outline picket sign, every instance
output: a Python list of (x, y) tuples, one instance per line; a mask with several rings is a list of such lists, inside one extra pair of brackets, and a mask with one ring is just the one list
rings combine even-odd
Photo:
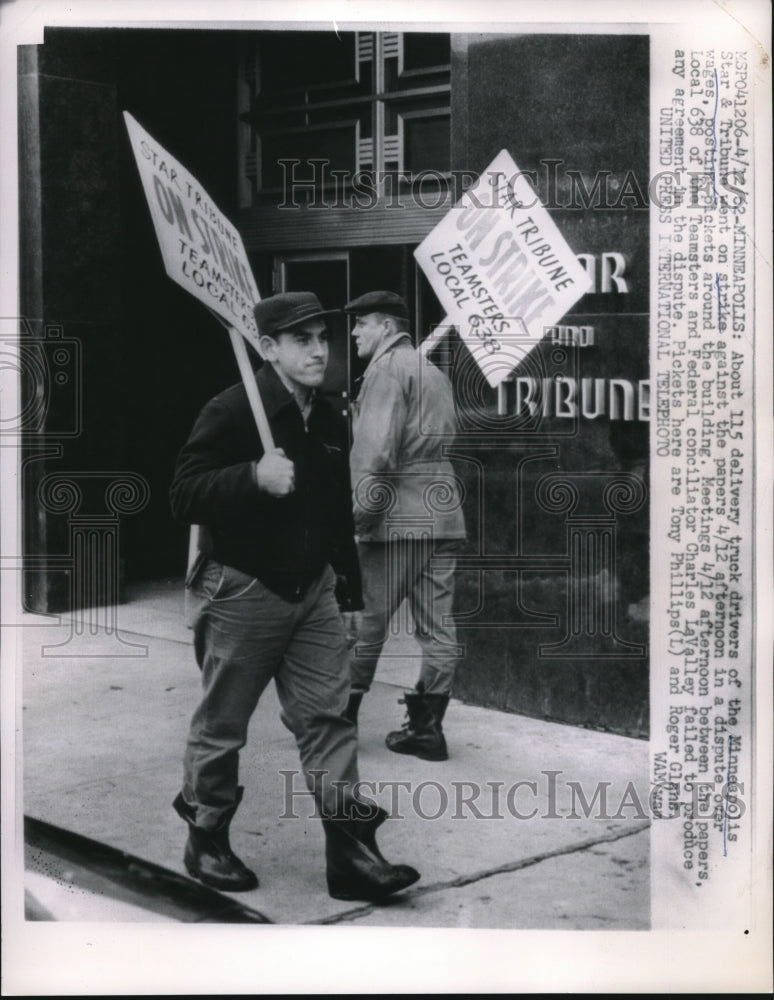
[(128, 112), (124, 112), (125, 122), (167, 274), (173, 280), (214, 312), (228, 325), (234, 327), (259, 350), (259, 338), (253, 309), (260, 297), (240, 234), (195, 177), (157, 142)]
[[(228, 331), (235, 356), (264, 452), (274, 451), (274, 441), (249, 358), (245, 340), (259, 350), (260, 335), (252, 310), (260, 297), (239, 232), (218, 208), (202, 185), (125, 110), (124, 119), (168, 276), (204, 304)], [(191, 578), (195, 565), (208, 553), (207, 532), (195, 524), (190, 530), (187, 581)]]
[(504, 380), (543, 338), (547, 327), (554, 325), (589, 289), (592, 282), (507, 150), (501, 150), (475, 183), (446, 214), (413, 253), (446, 313), (443, 323), (425, 342), (423, 354), (433, 349), (450, 325), (455, 327), (492, 388)]

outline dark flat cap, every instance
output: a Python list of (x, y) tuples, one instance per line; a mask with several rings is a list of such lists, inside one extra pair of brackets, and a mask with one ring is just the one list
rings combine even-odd
[(380, 312), (407, 320), (409, 316), (407, 305), (402, 297), (393, 292), (381, 290), (369, 292), (349, 302), (343, 307), (344, 312), (359, 315), (363, 315), (373, 312)]
[(315, 294), (307, 291), (298, 291), (277, 294), (260, 301), (253, 307), (259, 334), (271, 336), (284, 332), (307, 320), (341, 312), (338, 310), (325, 310)]

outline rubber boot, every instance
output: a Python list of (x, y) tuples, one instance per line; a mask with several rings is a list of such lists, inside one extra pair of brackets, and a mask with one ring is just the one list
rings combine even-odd
[(283, 711), (285, 710), (280, 710), (279, 716), (281, 721), (284, 726), (289, 732), (295, 736), (295, 730), (292, 724), (288, 715)]
[(329, 895), (334, 899), (379, 901), (411, 885), (420, 878), (419, 873), (409, 865), (393, 865), (386, 861), (379, 850), (375, 838), (375, 831), (386, 818), (386, 813), (380, 807), (370, 819), (336, 819), (326, 818), (322, 819), (326, 840), (326, 876)]
[(258, 887), (258, 878), (231, 850), (229, 838), (229, 827), (243, 794), (241, 785), (237, 791), (237, 801), (223, 816), (217, 828), (206, 830), (196, 825), (196, 808), (189, 805), (179, 793), (172, 806), (190, 827), (184, 854), (184, 864), (189, 874), (206, 885), (216, 889), (233, 892), (248, 891)]
[(386, 745), (392, 752), (414, 755), (421, 759), (432, 761), (448, 760), (448, 749), (441, 725), (449, 700), (449, 695), (425, 694), (421, 681), (415, 691), (406, 692), (405, 697), (399, 702), (406, 705), (407, 719), (400, 730), (390, 732), (386, 738)]
[(357, 726), (359, 708), (365, 693), (362, 691), (350, 691), (348, 703), (344, 713), (345, 718)]

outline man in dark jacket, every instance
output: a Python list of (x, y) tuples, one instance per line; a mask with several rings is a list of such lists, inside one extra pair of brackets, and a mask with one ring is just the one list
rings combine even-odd
[(362, 604), (360, 574), (354, 540), (346, 424), (317, 390), (324, 378), (329, 349), (324, 311), (315, 294), (295, 291), (260, 301), (254, 310), (265, 362), (255, 378), (274, 440), (274, 450), (263, 451), (243, 383), (224, 391), (205, 405), (179, 458), (170, 493), (173, 515), (186, 523), (203, 525), (210, 540), (208, 556), (188, 582), (196, 605), (193, 619), (195, 654), (202, 673), (203, 697), (192, 719), (184, 760), (184, 780), (174, 808), (190, 827), (184, 859), (188, 872), (212, 887), (233, 891), (255, 889), (258, 879), (230, 849), (228, 830), (243, 793), (238, 783), (239, 752), (246, 743), (248, 725), (265, 686), (274, 678), (285, 721), (295, 735), (307, 784), (315, 799), (325, 827), (328, 889), (335, 898), (378, 899), (409, 885), (420, 876), (411, 867), (389, 865), (377, 850), (374, 831), (387, 814), (357, 797), (357, 740), (355, 727), (344, 717), (348, 688), (348, 640), (355, 641)]

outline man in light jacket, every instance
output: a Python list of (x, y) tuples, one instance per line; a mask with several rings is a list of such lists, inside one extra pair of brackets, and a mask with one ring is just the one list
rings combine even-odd
[(430, 760), (446, 760), (448, 754), (442, 723), (452, 689), (459, 653), (452, 616), (456, 551), (465, 534), (459, 483), (446, 453), (457, 433), (452, 387), (447, 377), (414, 348), (408, 329), (408, 311), (405, 301), (393, 291), (372, 291), (348, 303), (343, 310), (355, 318), (352, 334), (360, 357), (369, 362), (354, 407), (351, 465), (355, 524), (363, 582), (365, 606), (361, 634), (351, 662), (352, 685), (347, 714), (355, 722), (362, 698), (371, 685), (390, 621), (404, 599), (408, 601), (422, 653), (421, 669), (415, 689), (404, 694), (408, 718), (401, 729), (387, 734), (388, 749)]

